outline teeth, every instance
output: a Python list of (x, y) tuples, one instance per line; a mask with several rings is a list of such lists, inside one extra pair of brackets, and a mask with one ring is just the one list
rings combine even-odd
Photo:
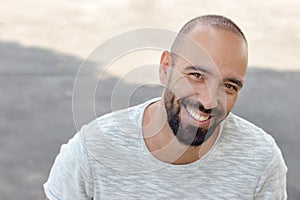
[(209, 116), (204, 117), (206, 116), (200, 116), (200, 115), (196, 113), (192, 110), (188, 108), (186, 109), (190, 115), (194, 118), (199, 121), (205, 121), (209, 119)]

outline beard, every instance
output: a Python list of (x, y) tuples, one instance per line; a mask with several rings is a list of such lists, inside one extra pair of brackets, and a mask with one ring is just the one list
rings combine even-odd
[[(201, 103), (192, 101), (187, 97), (180, 99), (176, 99), (175, 94), (170, 90), (166, 87), (166, 92), (164, 96), (165, 108), (166, 108), (167, 116), (168, 123), (174, 135), (179, 141), (181, 143), (185, 145), (192, 146), (196, 147), (201, 145), (213, 134), (215, 130), (221, 122), (224, 115), (224, 110), (215, 108), (216, 109), (205, 109)], [(193, 126), (189, 124), (183, 123), (180, 116), (182, 108), (188, 106), (186, 105), (192, 106), (198, 110), (205, 113), (214, 115), (214, 119), (208, 127), (201, 127)]]

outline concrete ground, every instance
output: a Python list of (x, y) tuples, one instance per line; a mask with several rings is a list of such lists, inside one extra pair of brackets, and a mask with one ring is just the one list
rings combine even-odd
[[(18, 43), (8, 42), (0, 42), (0, 49), (0, 106), (1, 110), (0, 123), (0, 199), (44, 199), (42, 185), (46, 180), (50, 169), (61, 145), (66, 142), (77, 131), (73, 120), (72, 105), (72, 91), (76, 73), (82, 60), (74, 56), (66, 55), (45, 49), (25, 47)], [(294, 200), (300, 199), (300, 161), (299, 157), (300, 147), (300, 137), (299, 133), (300, 125), (299, 117), (300, 109), (299, 102), (300, 92), (299, 88), (300, 82), (300, 72), (281, 72), (252, 68), (248, 71), (245, 87), (241, 93), (239, 101), (235, 107), (234, 112), (248, 119), (268, 131), (276, 140), (283, 153), (288, 169), (288, 191), (289, 199)], [(107, 77), (102, 79), (96, 91), (96, 115), (111, 111), (111, 98), (115, 83), (119, 79)], [(160, 95), (160, 88), (143, 86), (133, 93), (129, 103), (131, 105), (141, 102), (152, 97)], [(115, 97), (116, 105), (113, 109), (124, 106), (123, 97), (137, 85), (121, 81), (122, 89)], [(77, 110), (80, 114), (80, 118), (77, 122), (78, 127), (94, 118), (89, 113), (85, 113), (85, 104), (77, 104)], [(95, 79), (94, 63), (85, 63), (93, 69), (83, 76), (82, 82), (87, 85)], [(83, 91), (82, 96), (86, 96)]]

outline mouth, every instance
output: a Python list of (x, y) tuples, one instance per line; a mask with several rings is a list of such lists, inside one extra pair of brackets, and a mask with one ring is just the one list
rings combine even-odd
[(188, 114), (195, 120), (199, 122), (205, 122), (209, 121), (210, 118), (211, 120), (211, 115), (201, 112), (192, 107), (188, 106), (185, 106), (185, 108)]

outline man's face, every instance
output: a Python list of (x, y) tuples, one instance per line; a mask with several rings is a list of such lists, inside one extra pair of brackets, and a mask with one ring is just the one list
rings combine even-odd
[(163, 98), (167, 114), (168, 122), (174, 134), (181, 143), (190, 146), (199, 146), (211, 136), (220, 123), (228, 114), (231, 110), (237, 98), (238, 93), (242, 86), (247, 64), (247, 48), (245, 43), (237, 36), (229, 31), (210, 28), (197, 27), (188, 34), (197, 44), (204, 48), (205, 51), (200, 50), (201, 56), (196, 54), (191, 57), (187, 56), (188, 48), (182, 48), (186, 51), (181, 54), (179, 50), (176, 55), (167, 55), (171, 61), (166, 69), (165, 73), (167, 77)]

